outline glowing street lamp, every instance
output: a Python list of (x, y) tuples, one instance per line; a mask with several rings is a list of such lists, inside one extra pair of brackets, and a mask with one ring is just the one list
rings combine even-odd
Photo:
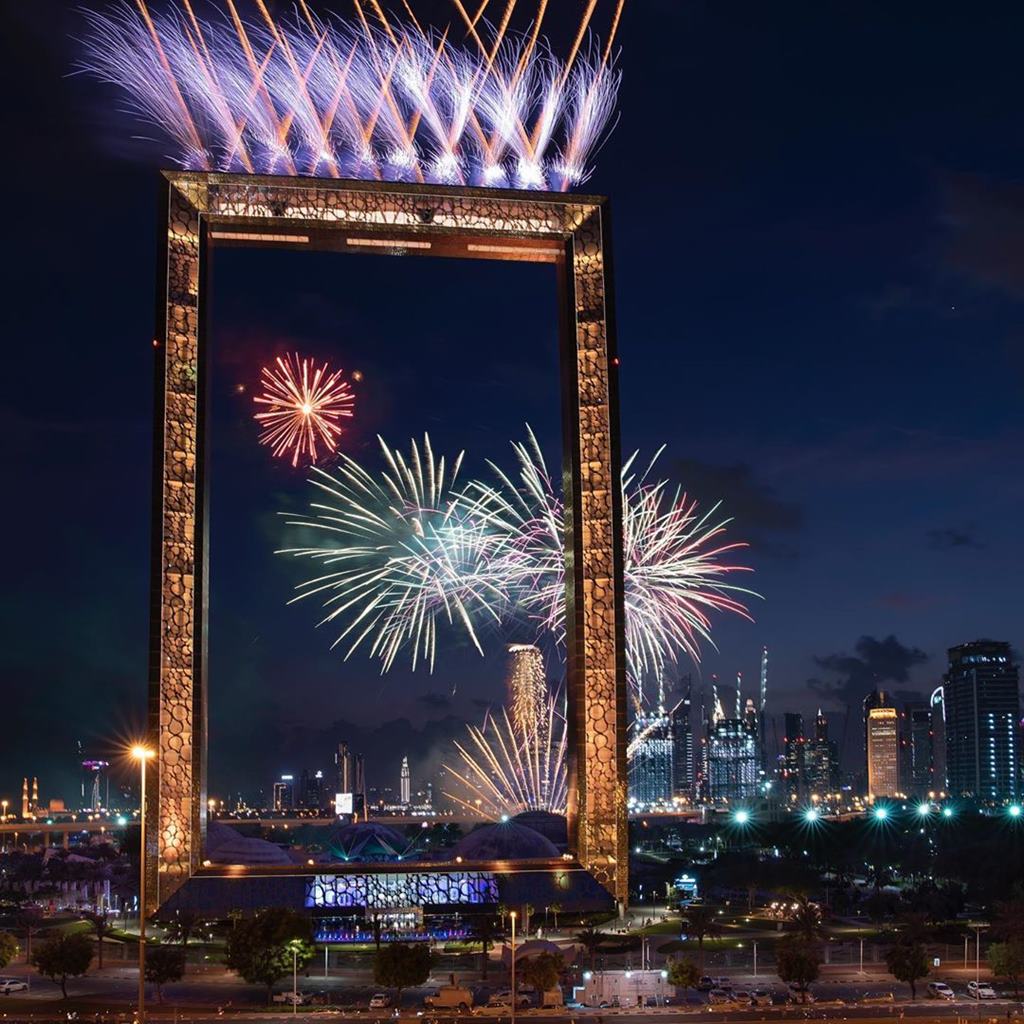
[(942, 816), (947, 819), (952, 818), (954, 813), (952, 808), (947, 806), (942, 808)]
[(733, 816), (734, 822), (739, 825), (747, 825), (750, 821), (750, 811), (741, 808), (736, 811)]
[(820, 817), (820, 813), (816, 807), (810, 807), (805, 810), (803, 817), (804, 816), (805, 821), (812, 824), (818, 822)]
[(129, 751), (130, 756), (140, 764), (140, 863), (139, 910), (138, 977), (138, 1024), (143, 1024), (145, 1017), (145, 959), (146, 945), (145, 922), (146, 890), (146, 763), (155, 756), (155, 751), (141, 744), (135, 744)]
[(888, 807), (880, 806), (874, 809), (873, 814), (874, 818), (878, 821), (885, 821), (888, 817)]
[(517, 999), (516, 988), (516, 925), (517, 911), (510, 911), (511, 927), (511, 973), (510, 977), (511, 1007), (510, 1016), (511, 1024), (515, 1024), (516, 1003)]
[(922, 817), (926, 817), (930, 815), (932, 809), (930, 803), (923, 802), (917, 805), (917, 814)]
[(1008, 814), (1013, 819), (1019, 819), (1022, 814), (1022, 808), (1020, 804), (1011, 804), (1008, 809)]

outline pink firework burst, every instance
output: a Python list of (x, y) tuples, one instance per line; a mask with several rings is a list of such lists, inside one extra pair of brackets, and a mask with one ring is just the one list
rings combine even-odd
[(283, 358), (278, 357), (274, 365), (262, 368), (262, 394), (254, 398), (255, 403), (263, 407), (253, 418), (263, 427), (259, 442), (269, 447), (275, 457), (290, 457), (293, 466), (298, 466), (300, 459), (312, 464), (336, 451), (343, 420), (353, 416), (354, 397), (351, 386), (340, 369), (330, 373), (327, 362), (317, 368), (313, 360), (290, 354)]

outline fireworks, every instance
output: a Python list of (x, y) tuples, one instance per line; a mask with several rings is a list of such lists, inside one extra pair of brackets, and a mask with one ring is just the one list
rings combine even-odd
[(241, 19), (233, 0), (227, 0), (228, 16), (212, 22), (197, 18), (188, 0), (169, 14), (150, 13), (145, 0), (117, 4), (106, 13), (85, 12), (90, 26), (82, 68), (122, 90), (129, 111), (142, 123), (155, 127), (174, 148), (173, 159), (188, 169), (567, 190), (587, 178), (593, 155), (611, 125), (620, 76), (613, 66), (612, 45), (624, 0), (615, 0), (608, 39), (602, 50), (588, 35), (597, 0), (581, 4), (583, 16), (567, 59), (559, 59), (540, 35), (548, 2), (540, 0), (528, 35), (509, 32), (513, 1), (493, 30), (483, 17), (487, 1), (471, 15), (461, 0), (452, 2), (466, 29), (466, 46), (452, 42), (455, 31), (436, 32), (419, 24), (406, 1), (407, 22), (390, 21), (378, 0), (356, 0), (353, 22), (319, 20), (301, 0), (291, 18), (274, 20), (263, 2), (257, 2), (258, 20)]
[[(456, 485), (462, 454), (446, 470), (446, 459), (435, 459), (428, 436), (421, 448), (413, 441), (408, 458), (380, 441), (386, 469), (375, 477), (345, 454), (335, 475), (314, 469), (313, 483), (331, 499), (329, 504), (313, 503), (309, 516), (290, 522), (326, 534), (326, 541), (284, 552), (323, 563), (331, 570), (299, 585), (296, 600), (319, 596), (328, 612), (322, 623), (344, 623), (335, 644), (346, 644), (346, 658), (364, 642), (386, 672), (403, 649), (409, 648), (413, 669), (421, 662), (434, 669), (438, 623), (450, 625), (482, 654), (481, 631), (485, 626), (531, 628), (561, 648), (565, 635), (564, 508), (532, 431), (526, 442), (513, 443), (518, 469), (513, 477), (489, 462), (496, 484), (474, 481), (461, 488)], [(627, 671), (636, 707), (646, 704), (645, 684), (654, 679), (660, 697), (665, 675), (682, 653), (699, 662), (701, 641), (711, 643), (711, 612), (728, 612), (751, 618), (740, 597), (755, 593), (728, 581), (732, 573), (751, 571), (725, 558), (746, 544), (721, 541), (729, 520), (717, 518), (718, 505), (701, 514), (695, 502), (663, 481), (649, 482), (655, 459), (642, 474), (635, 471), (636, 454), (622, 469), (626, 649)]]
[(462, 792), (444, 794), (456, 803), (473, 812), (492, 819), (535, 809), (564, 815), (567, 801), (567, 730), (565, 717), (561, 709), (564, 704), (563, 695), (546, 693), (543, 714), (536, 723), (537, 728), (524, 730), (516, 725), (504, 709), (500, 715), (488, 715), (482, 727), (468, 726), (469, 739), (466, 744), (456, 742), (455, 746), (463, 762), (460, 768), (443, 766), (460, 785)]
[(294, 601), (320, 596), (327, 612), (320, 625), (341, 621), (344, 625), (333, 646), (344, 645), (346, 659), (363, 644), (381, 663), (382, 673), (388, 670), (404, 647), (409, 649), (414, 670), (420, 662), (434, 669), (438, 624), (456, 626), (482, 654), (477, 628), (482, 621), (500, 621), (508, 595), (489, 570), (503, 542), (469, 514), (454, 490), (462, 459), (435, 458), (428, 436), (421, 447), (413, 440), (407, 457), (378, 438), (386, 469), (374, 476), (344, 453), (333, 474), (314, 468), (312, 482), (326, 498), (326, 503), (312, 502), (309, 515), (288, 523), (320, 533), (327, 543), (287, 549), (281, 553), (314, 560), (324, 565), (326, 572), (299, 585)]
[(290, 355), (283, 358), (278, 357), (275, 365), (262, 370), (263, 393), (253, 400), (264, 409), (253, 416), (263, 428), (260, 438), (261, 443), (270, 447), (275, 457), (291, 456), (292, 465), (297, 466), (301, 458), (315, 464), (320, 457), (334, 453), (342, 430), (341, 421), (351, 417), (354, 400), (350, 384), (344, 379), (342, 369), (330, 373), (327, 363), (317, 369), (311, 360)]

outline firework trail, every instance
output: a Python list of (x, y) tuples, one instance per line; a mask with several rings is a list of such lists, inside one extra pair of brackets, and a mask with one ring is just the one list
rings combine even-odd
[(144, 0), (114, 3), (106, 12), (84, 12), (89, 27), (81, 69), (120, 89), (129, 112), (173, 146), (172, 159), (185, 169), (429, 182), (565, 190), (587, 179), (594, 154), (611, 127), (621, 74), (613, 66), (612, 45), (624, 0), (617, 0), (604, 50), (588, 36), (595, 3), (587, 3), (568, 59), (560, 60), (539, 34), (548, 0), (539, 0), (531, 32), (522, 36), (509, 31), (510, 4), (496, 29), (482, 19), (486, 1), (472, 18), (460, 0), (452, 0), (468, 31), (465, 47), (452, 41), (452, 31), (436, 32), (417, 23), (407, 2), (406, 21), (389, 20), (378, 0), (354, 0), (356, 16), (351, 22), (318, 19), (301, 0), (291, 17), (274, 20), (264, 2), (257, 0), (258, 19), (244, 20), (231, 0), (221, 20), (200, 20), (189, 0), (165, 13), (152, 13)]
[[(482, 655), (481, 628), (529, 627), (564, 649), (565, 623), (564, 505), (529, 426), (526, 442), (512, 442), (518, 469), (513, 475), (488, 462), (495, 482), (472, 481), (460, 489), (456, 481), (462, 455), (446, 475), (444, 458), (436, 462), (427, 437), (422, 454), (414, 442), (409, 460), (380, 441), (388, 468), (377, 478), (345, 454), (335, 475), (316, 471), (312, 481), (333, 503), (311, 505), (311, 515), (291, 523), (324, 531), (326, 543), (287, 550), (289, 554), (317, 560), (332, 570), (300, 585), (296, 599), (321, 596), (329, 612), (323, 621), (350, 620), (335, 643), (348, 643), (347, 657), (364, 641), (386, 672), (404, 647), (411, 648), (413, 668), (422, 661), (435, 665), (437, 622), (447, 623), (466, 635)], [(661, 689), (665, 675), (682, 653), (699, 662), (701, 641), (711, 643), (711, 613), (730, 612), (751, 618), (740, 597), (757, 594), (728, 581), (731, 574), (751, 570), (724, 558), (746, 544), (722, 542), (729, 520), (717, 518), (717, 505), (702, 514), (693, 500), (664, 482), (649, 482), (655, 459), (642, 474), (635, 471), (636, 454), (622, 469), (626, 659), (633, 700), (639, 708), (646, 702), (645, 683), (653, 678)]]
[(342, 431), (341, 420), (352, 417), (354, 400), (351, 387), (340, 369), (330, 374), (328, 363), (316, 368), (312, 360), (289, 354), (284, 358), (278, 357), (274, 366), (264, 367), (261, 374), (263, 390), (253, 401), (263, 409), (254, 414), (254, 419), (263, 427), (259, 442), (271, 448), (275, 457), (290, 456), (293, 468), (304, 458), (311, 464), (334, 453)]
[(342, 621), (343, 626), (332, 646), (344, 646), (346, 659), (363, 644), (386, 672), (403, 649), (409, 648), (413, 670), (422, 662), (432, 670), (435, 662), (438, 625), (458, 626), (482, 655), (478, 623), (502, 620), (507, 593), (493, 578), (489, 567), (499, 556), (502, 539), (470, 516), (454, 491), (463, 453), (450, 462), (435, 456), (428, 436), (421, 447), (413, 440), (407, 457), (378, 438), (385, 468), (374, 476), (343, 452), (338, 466), (329, 473), (314, 467), (311, 481), (325, 500), (311, 503), (309, 515), (289, 520), (289, 524), (318, 532), (325, 539), (319, 544), (286, 549), (278, 553), (315, 560), (325, 568), (321, 575), (300, 584), (291, 603), (314, 597), (322, 599), (326, 613), (319, 625)]
[(455, 803), (472, 812), (491, 819), (531, 810), (539, 810), (565, 814), (567, 795), (567, 726), (563, 711), (564, 693), (549, 694), (545, 702), (545, 711), (535, 730), (525, 730), (516, 726), (505, 709), (498, 715), (488, 714), (482, 727), (468, 726), (469, 740), (465, 743), (454, 742), (463, 764), (459, 768), (443, 765), (459, 785), (459, 792), (444, 792)]
[[(730, 612), (751, 618), (739, 595), (758, 595), (725, 580), (731, 573), (751, 571), (748, 567), (721, 560), (747, 544), (720, 542), (730, 520), (717, 518), (718, 504), (701, 514), (696, 502), (664, 481), (649, 482), (659, 451), (642, 474), (635, 472), (636, 452), (622, 467), (624, 586), (627, 673), (637, 708), (645, 704), (644, 681), (653, 677), (661, 691), (666, 670), (677, 663), (680, 651), (699, 663), (701, 640), (712, 644), (710, 612)], [(518, 468), (515, 477), (489, 462), (497, 484), (473, 482), (464, 494), (473, 513), (507, 541), (498, 547), (497, 574), (503, 578), (514, 602), (562, 647), (565, 639), (564, 561), (564, 503), (552, 480), (534, 433), (527, 426), (527, 442), (512, 442)]]

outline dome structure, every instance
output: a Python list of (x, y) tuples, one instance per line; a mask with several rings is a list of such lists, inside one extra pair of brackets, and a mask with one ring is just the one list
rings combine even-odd
[(528, 810), (515, 815), (512, 821), (530, 828), (547, 838), (561, 850), (568, 846), (567, 823), (566, 816), (543, 810)]
[(532, 828), (513, 820), (478, 826), (454, 846), (451, 857), (460, 857), (466, 860), (513, 860), (557, 858), (560, 853), (551, 840)]
[(332, 859), (345, 861), (372, 862), (399, 860), (409, 857), (415, 850), (414, 844), (395, 829), (381, 823), (370, 821), (348, 824), (332, 833), (327, 843)]
[(207, 833), (206, 856), (214, 864), (256, 866), (279, 865), (289, 865), (293, 861), (285, 851), (275, 844), (259, 838), (243, 836), (233, 828), (220, 822), (213, 821), (208, 824)]

